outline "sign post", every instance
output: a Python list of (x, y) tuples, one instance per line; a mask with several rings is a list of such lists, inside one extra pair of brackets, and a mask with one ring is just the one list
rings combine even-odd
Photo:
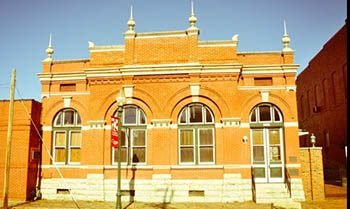
[(118, 155), (117, 153), (118, 159), (118, 176), (117, 185), (116, 204), (116, 209), (122, 209), (121, 198), (121, 192), (120, 194), (121, 188), (121, 149), (119, 145), (120, 140), (119, 135), (120, 133), (121, 135), (122, 116), (123, 110), (123, 104), (125, 100), (124, 94), (122, 89), (120, 89), (119, 94), (118, 93), (116, 100), (117, 98), (118, 106), (117, 117), (112, 117), (112, 129), (111, 127), (112, 133), (112, 147), (114, 147), (118, 149)]

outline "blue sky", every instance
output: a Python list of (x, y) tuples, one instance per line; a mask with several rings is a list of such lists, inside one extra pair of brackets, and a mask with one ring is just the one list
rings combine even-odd
[[(51, 31), (54, 51), (53, 58), (57, 60), (89, 58), (88, 41), (92, 41), (97, 45), (124, 45), (123, 33), (127, 30), (127, 23), (130, 11), (130, 4), (134, 6), (135, 32), (144, 32), (183, 30), (189, 27), (188, 18), (190, 14), (190, 0), (46, 0), (0, 0), (0, 99), (9, 99), (9, 90), (12, 68), (16, 68), (17, 73), (16, 86), (22, 97), (16, 92), (15, 98), (33, 99), (40, 101), (41, 86), (37, 74), (42, 71), (41, 61), (47, 57), (45, 52)], [(230, 40), (234, 34), (239, 34), (239, 40), (238, 51), (280, 51), (283, 46), (281, 42), (283, 34), (283, 20), (287, 21), (287, 31), (291, 40), (290, 47), (295, 51), (295, 63), (300, 65), (298, 72), (304, 70), (308, 63), (322, 48), (325, 43), (345, 24), (346, 14), (346, 0), (194, 0), (195, 13), (198, 20), (196, 25), (200, 30), (199, 40)]]

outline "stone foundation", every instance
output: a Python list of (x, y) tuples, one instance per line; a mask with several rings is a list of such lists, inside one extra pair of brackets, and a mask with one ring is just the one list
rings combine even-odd
[[(252, 200), (252, 187), (250, 179), (242, 179), (241, 174), (224, 174), (223, 179), (211, 180), (179, 180), (171, 179), (171, 174), (154, 174), (150, 180), (121, 180), (122, 201), (161, 202), (242, 202)], [(88, 174), (87, 179), (42, 179), (41, 185), (42, 199), (58, 199), (67, 200), (72, 198), (66, 189), (70, 186), (75, 199), (82, 200), (116, 201), (117, 179), (104, 179), (104, 174)], [(292, 200), (301, 201), (305, 200), (301, 179), (292, 179), (291, 189), (292, 191)], [(130, 193), (135, 195), (130, 195)]]
[[(145, 202), (233, 202), (237, 201), (240, 202), (252, 200), (251, 179), (242, 179), (241, 174), (224, 174), (224, 179), (212, 180), (179, 180), (171, 179), (171, 174), (154, 174), (150, 180), (121, 180), (121, 185), (122, 197), (122, 201), (128, 201), (133, 200)], [(67, 200), (72, 198), (68, 192), (68, 184), (70, 187), (75, 199), (82, 200), (116, 201), (117, 179), (104, 179), (104, 174), (89, 174), (87, 179), (42, 179), (41, 185), (42, 199), (58, 199)], [(134, 190), (134, 197), (128, 194), (130, 190)]]

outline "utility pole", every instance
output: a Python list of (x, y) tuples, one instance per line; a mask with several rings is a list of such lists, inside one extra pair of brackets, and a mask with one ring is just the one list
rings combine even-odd
[(6, 155), (5, 171), (4, 180), (4, 194), (3, 209), (8, 209), (8, 197), (9, 183), (10, 165), (11, 145), (12, 133), (13, 117), (14, 97), (15, 83), (16, 71), (14, 68), (12, 71), (11, 87), (10, 92), (9, 117), (8, 124), (7, 140)]

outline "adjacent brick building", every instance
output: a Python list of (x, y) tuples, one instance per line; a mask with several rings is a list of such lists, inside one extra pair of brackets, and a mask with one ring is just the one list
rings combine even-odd
[[(266, 188), (273, 192), (276, 185), (282, 185), (280, 189), (285, 190), (285, 183), (289, 181), (290, 191), (286, 199), (304, 200), (301, 177), (301, 165), (299, 148), (295, 77), (298, 65), (293, 62), (294, 51), (288, 46), (290, 40), (285, 27), (285, 31), (282, 41), (284, 45), (283, 50), (271, 52), (237, 52), (238, 35), (233, 36), (232, 40), (214, 41), (199, 41), (199, 29), (195, 26), (196, 18), (192, 10), (189, 29), (179, 31), (139, 33), (134, 32), (135, 21), (131, 17), (128, 23), (129, 29), (124, 35), (125, 45), (97, 46), (89, 42), (90, 58), (78, 60), (52, 60), (53, 48), (50, 41), (47, 51), (48, 57), (43, 62), (43, 72), (38, 75), (41, 82), (43, 139), (50, 149), (52, 160), (47, 153), (43, 152), (41, 190), (43, 198), (52, 199), (71, 198), (65, 193), (69, 187), (77, 199), (102, 200), (114, 200), (117, 188), (117, 161), (116, 150), (111, 147), (111, 116), (116, 115), (118, 104), (115, 97), (122, 88), (126, 98), (124, 106), (122, 139), (120, 143), (122, 151), (122, 189), (125, 194), (134, 195), (134, 200), (145, 201), (243, 201), (255, 199), (268, 202), (274, 200), (258, 196), (267, 194)], [(61, 179), (55, 168), (59, 168), (66, 180)], [(262, 190), (254, 184), (266, 186)], [(276, 195), (287, 193), (278, 191)]]
[[(9, 199), (12, 201), (20, 201), (29, 200), (34, 198), (36, 186), (39, 186), (39, 179), (40, 147), (40, 138), (35, 128), (30, 119), (30, 115), (36, 127), (40, 130), (41, 103), (31, 100), (15, 100), (14, 105), (13, 125), (11, 149), (10, 171), (9, 188)], [(0, 196), (3, 197), (4, 179), (4, 170), (6, 158), (6, 149), (9, 112), (9, 100), (0, 100), (0, 112), (1, 110), (0, 119)]]
[[(347, 22), (323, 47), (321, 51), (310, 61), (306, 69), (299, 74), (296, 81), (297, 86), (298, 115), (300, 128), (307, 130), (310, 134), (313, 133), (316, 137), (316, 146), (322, 147), (325, 172), (325, 180), (340, 179), (342, 169), (344, 172), (346, 167), (345, 146), (348, 140), (347, 129), (347, 34)], [(310, 136), (302, 136), (300, 142), (301, 146), (310, 146)]]

